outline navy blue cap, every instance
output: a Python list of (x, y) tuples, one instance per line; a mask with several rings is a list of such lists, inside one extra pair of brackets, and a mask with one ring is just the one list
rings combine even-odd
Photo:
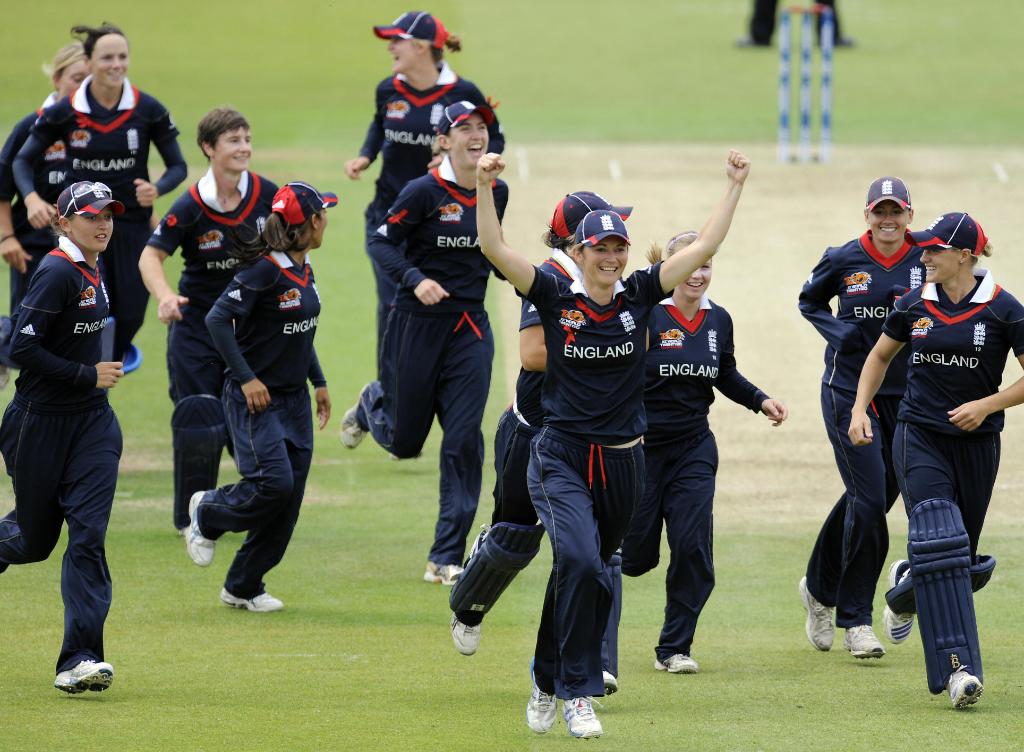
[(597, 193), (585, 191), (578, 191), (566, 195), (556, 206), (550, 225), (551, 231), (561, 239), (572, 237), (577, 227), (586, 214), (592, 211), (607, 210), (617, 213), (623, 220), (627, 220), (632, 212), (632, 207), (613, 206), (605, 199)]
[(965, 212), (950, 212), (939, 217), (923, 231), (909, 233), (916, 246), (966, 249), (976, 256), (981, 254), (988, 240), (981, 226)]
[(338, 202), (338, 198), (335, 193), (321, 192), (307, 183), (296, 181), (287, 184), (279, 189), (273, 197), (271, 211), (281, 215), (289, 225), (300, 225), (322, 209), (334, 207)]
[(446, 135), (450, 129), (459, 125), (475, 113), (479, 114), (487, 125), (492, 124), (496, 118), (492, 108), (485, 105), (476, 105), (468, 101), (463, 100), (449, 105), (443, 110), (442, 116), (437, 126), (437, 133)]
[(375, 35), (383, 39), (399, 38), (406, 39), (418, 39), (430, 42), (435, 49), (442, 49), (448, 36), (448, 32), (440, 21), (429, 13), (418, 11), (408, 11), (398, 18), (391, 24), (374, 26)]
[(580, 222), (575, 231), (575, 243), (584, 245), (592, 246), (609, 236), (617, 236), (629, 242), (628, 233), (623, 219), (617, 212), (610, 210), (598, 210), (587, 213)]
[(122, 215), (125, 210), (124, 204), (114, 199), (110, 188), (102, 182), (80, 181), (69, 186), (62, 191), (58, 198), (57, 204), (58, 212), (61, 217), (67, 217), (71, 214), (82, 215), (96, 215), (106, 208), (110, 208), (115, 215)]
[(881, 177), (872, 182), (869, 188), (866, 201), (866, 208), (870, 211), (879, 203), (889, 200), (894, 201), (905, 209), (911, 208), (911, 199), (909, 191), (903, 180), (897, 177)]

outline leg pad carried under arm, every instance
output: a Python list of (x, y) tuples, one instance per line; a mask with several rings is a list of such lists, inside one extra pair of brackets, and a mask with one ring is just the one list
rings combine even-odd
[(544, 533), (543, 525), (521, 525), (503, 522), (495, 524), (479, 536), (473, 547), (464, 569), (450, 595), (450, 607), (453, 612), (468, 611), (487, 613), (514, 578), (538, 554)]
[(216, 487), (221, 454), (227, 440), (227, 429), (220, 399), (211, 395), (202, 394), (185, 397), (177, 402), (171, 419), (174, 453), (175, 504), (174, 509), (175, 525), (181, 527), (188, 524), (188, 502), (192, 494), (200, 490), (208, 490)]
[[(898, 614), (908, 614), (917, 612), (912, 576), (906, 576), (884, 595), (891, 610)], [(985, 555), (977, 555), (970, 569), (972, 592), (977, 592), (987, 585), (993, 574), (996, 564), (996, 557)]]
[(944, 691), (950, 674), (962, 668), (983, 681), (982, 663), (972, 594), (970, 543), (960, 511), (952, 501), (944, 499), (932, 499), (916, 504), (909, 517), (908, 552), (926, 665), (929, 690), (934, 694)]

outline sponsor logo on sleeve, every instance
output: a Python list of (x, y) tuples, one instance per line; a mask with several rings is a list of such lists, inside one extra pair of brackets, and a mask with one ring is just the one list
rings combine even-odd
[(871, 274), (863, 271), (859, 271), (846, 276), (843, 281), (846, 286), (846, 295), (852, 295), (865, 294), (869, 292), (869, 288), (872, 280)]
[(933, 320), (928, 317), (921, 317), (914, 322), (911, 326), (910, 336), (916, 338), (922, 338), (927, 337), (933, 326)]

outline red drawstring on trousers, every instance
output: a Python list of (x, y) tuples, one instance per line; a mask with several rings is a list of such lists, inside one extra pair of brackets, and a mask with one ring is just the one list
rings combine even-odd
[(463, 312), (462, 316), (459, 320), (453, 331), (456, 332), (462, 327), (463, 323), (468, 323), (469, 326), (480, 340), (484, 339), (481, 332), (472, 319), (468, 312)]
[(593, 466), (595, 446), (597, 450), (599, 468), (603, 487), (607, 490), (607, 484), (605, 470), (603, 463), (603, 453), (602, 446), (598, 444), (590, 444), (588, 462), (588, 487), (593, 488)]

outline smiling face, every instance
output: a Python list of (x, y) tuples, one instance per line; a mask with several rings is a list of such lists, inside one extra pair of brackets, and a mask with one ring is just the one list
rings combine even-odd
[(925, 268), (925, 282), (943, 284), (957, 277), (966, 265), (971, 254), (967, 251), (953, 248), (946, 249), (934, 247), (927, 247), (922, 251), (921, 261)]
[(58, 98), (62, 98), (70, 95), (82, 82), (89, 73), (89, 64), (83, 59), (74, 62), (62, 69), (59, 73), (55, 73), (52, 80)]
[(579, 245), (574, 248), (572, 256), (582, 271), (584, 286), (587, 290), (606, 289), (613, 286), (615, 282), (621, 278), (628, 262), (629, 252), (629, 243), (619, 236), (607, 236), (593, 246)]
[(248, 128), (240, 127), (219, 134), (216, 142), (212, 147), (208, 144), (203, 143), (203, 149), (216, 173), (240, 173), (248, 169), (252, 153), (251, 138), (251, 132)]
[(474, 112), (456, 126), (452, 127), (447, 135), (438, 135), (438, 142), (441, 148), (447, 152), (456, 170), (475, 170), (477, 162), (486, 152), (489, 142), (489, 136), (487, 126), (482, 116)]
[(73, 243), (85, 252), (98, 253), (104, 251), (109, 243), (113, 229), (112, 209), (107, 208), (94, 215), (79, 215), (75, 214), (58, 219), (61, 229)]
[(870, 210), (865, 209), (865, 219), (872, 234), (872, 238), (876, 244), (885, 245), (902, 245), (906, 230), (913, 218), (913, 210), (903, 208), (898, 202), (886, 200), (877, 204)]
[(706, 263), (694, 271), (687, 280), (677, 286), (676, 290), (685, 302), (699, 302), (706, 293), (712, 278), (712, 263), (710, 259)]
[(127, 73), (129, 61), (129, 51), (127, 39), (121, 35), (112, 33), (100, 37), (96, 42), (89, 60), (90, 71), (96, 84), (109, 89), (114, 89), (122, 86)]

